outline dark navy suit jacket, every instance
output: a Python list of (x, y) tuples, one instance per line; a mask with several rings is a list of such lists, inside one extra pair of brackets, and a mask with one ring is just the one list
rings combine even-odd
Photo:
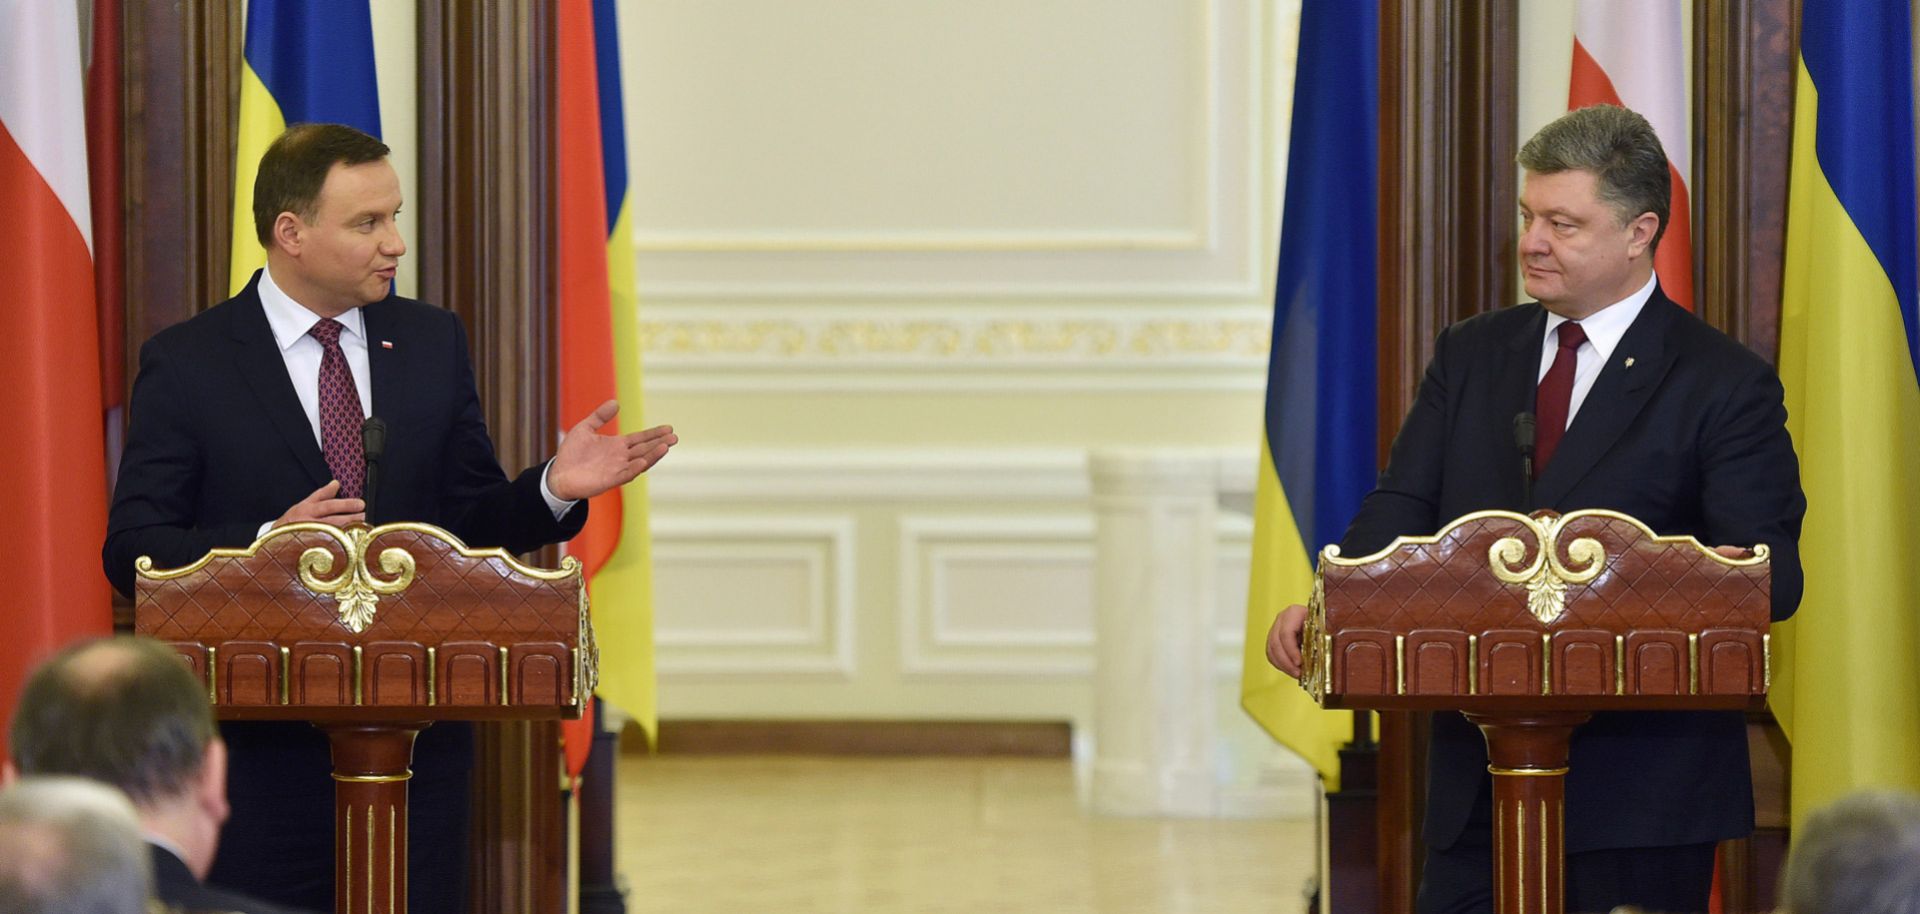
[[(258, 274), (239, 295), (155, 336), (143, 346), (130, 408), (130, 426), (114, 496), (103, 555), (107, 577), (121, 592), (131, 594), (136, 557), (150, 554), (161, 568), (188, 564), (215, 547), (243, 547), (254, 541), (261, 526), (333, 478), (291, 382), (257, 293)], [(475, 547), (502, 547), (520, 554), (578, 533), (588, 512), (582, 503), (557, 523), (539, 491), (541, 465), (510, 481), (501, 471), (481, 413), (463, 327), (454, 313), (394, 295), (361, 309), (368, 338), (373, 408), (389, 428), (371, 523), (404, 520), (439, 524)]]
[[(1611, 509), (1635, 516), (1660, 534), (1690, 534), (1709, 545), (1770, 546), (1774, 620), (1789, 617), (1800, 602), (1802, 579), (1797, 543), (1805, 509), (1778, 376), (1762, 358), (1675, 305), (1657, 288), (1602, 369), (1549, 464), (1537, 477), (1531, 505), (1524, 504), (1522, 458), (1514, 444), (1513, 418), (1532, 411), (1547, 313), (1537, 302), (1486, 313), (1451, 326), (1440, 335), (1416, 400), (1394, 443), (1388, 465), (1342, 539), (1342, 552), (1351, 555), (1374, 553), (1400, 535), (1431, 534), (1456, 517), (1481, 509)], [(1700, 843), (1742, 836), (1754, 826), (1744, 717), (1736, 712), (1599, 713), (1573, 737), (1566, 820), (1567, 851)], [(1434, 715), (1424, 838), (1430, 847), (1449, 848), (1462, 832), (1487, 769), (1483, 736), (1457, 712)]]
[[(263, 310), (256, 276), (239, 295), (156, 335), (144, 345), (130, 408), (130, 425), (103, 548), (104, 571), (117, 589), (131, 594), (137, 557), (149, 554), (160, 568), (187, 565), (215, 547), (242, 547), (256, 540), (259, 529), (332, 478)], [(582, 502), (557, 522), (539, 490), (542, 465), (509, 479), (501, 470), (482, 416), (463, 326), (452, 312), (395, 296), (361, 308), (369, 344), (370, 399), (389, 429), (370, 523), (421, 521), (445, 527), (471, 546), (525, 552), (575, 536), (589, 513)], [(332, 910), (332, 788), (325, 737), (305, 723), (228, 722), (220, 728), (232, 751), (228, 790), (233, 806), (212, 880), (286, 905)], [(409, 859), (416, 914), (458, 909), (464, 869), (467, 777), (472, 761), (472, 728), (443, 722), (423, 731), (415, 744)]]

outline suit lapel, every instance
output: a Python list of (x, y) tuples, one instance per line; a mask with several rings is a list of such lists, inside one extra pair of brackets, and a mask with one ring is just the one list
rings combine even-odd
[(315, 488), (325, 484), (332, 476), (287, 372), (286, 364), (268, 323), (254, 283), (249, 285), (240, 296), (233, 327), (235, 345), (235, 364), (259, 400), (276, 432), (287, 445)]
[[(404, 414), (403, 403), (411, 388), (405, 381), (400, 351), (407, 348), (396, 341), (398, 328), (388, 300), (365, 306), (361, 309), (368, 350), (371, 415), (389, 418)], [(391, 451), (397, 423), (388, 422), (387, 451)], [(373, 494), (376, 506), (383, 502), (376, 490)], [(392, 344), (397, 348), (387, 348), (387, 344)]]
[[(1514, 417), (1523, 412), (1531, 414), (1534, 410), (1534, 391), (1537, 383), (1546, 311), (1538, 305), (1524, 305), (1534, 312), (1507, 341), (1500, 354), (1504, 361), (1497, 370), (1495, 390), (1502, 392), (1503, 397), (1512, 392), (1512, 402), (1493, 404), (1499, 413), (1494, 419), (1500, 428), (1511, 429)], [(1506, 456), (1507, 465), (1512, 467), (1511, 475), (1510, 504), (1530, 510), (1532, 506), (1524, 504), (1523, 462), (1517, 445), (1509, 432), (1507, 436), (1499, 439), (1502, 443), (1496, 452)]]
[(1555, 507), (1607, 452), (1641, 412), (1672, 365), (1674, 354), (1666, 344), (1667, 330), (1678, 309), (1657, 289), (1604, 365), (1567, 430), (1552, 461), (1536, 481), (1535, 500), (1540, 507)]

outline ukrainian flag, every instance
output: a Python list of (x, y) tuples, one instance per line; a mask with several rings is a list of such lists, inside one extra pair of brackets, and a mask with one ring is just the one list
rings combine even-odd
[(1273, 618), (1290, 603), (1305, 603), (1311, 591), (1314, 555), (1322, 545), (1337, 541), (1376, 477), (1376, 212), (1378, 11), (1375, 4), (1306, 0), (1302, 12), (1270, 357), (1264, 439), (1255, 508), (1256, 521), (1242, 680), (1242, 705), (1265, 730), (1314, 764), (1332, 789), (1337, 788), (1338, 748), (1351, 734), (1351, 713), (1321, 711), (1298, 684), (1268, 664), (1264, 645)]
[[(561, 51), (556, 118), (562, 139), (557, 155), (557, 271), (560, 281), (561, 421), (575, 423), (610, 396), (620, 400), (619, 428), (629, 432), (643, 427), (637, 301), (616, 14), (614, 0), (568, 0), (557, 8)], [(595, 633), (602, 656), (598, 694), (637, 720), (652, 739), (657, 716), (653, 646), (652, 591), (646, 481), (643, 475), (621, 489), (594, 499), (587, 527), (568, 547), (582, 561), (588, 575)]]
[(1896, 0), (1805, 0), (1796, 93), (1781, 320), (1780, 372), (1808, 505), (1801, 545), (1807, 583), (1798, 616), (1774, 630), (1773, 710), (1792, 742), (1794, 822), (1849, 790), (1876, 785), (1920, 790), (1920, 582), (1910, 553), (1920, 540), (1920, 339), (1916, 319), (1916, 217), (1909, 8)]
[(370, 0), (248, 0), (238, 113), (230, 292), (236, 295), (265, 263), (265, 251), (256, 238), (252, 209), (253, 189), (260, 159), (272, 141), (293, 124), (322, 122), (346, 124), (379, 138), (380, 128)]

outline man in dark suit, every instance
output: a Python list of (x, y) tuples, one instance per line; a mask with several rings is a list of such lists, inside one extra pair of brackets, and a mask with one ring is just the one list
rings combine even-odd
[[(1661, 534), (1691, 534), (1733, 556), (1763, 542), (1771, 548), (1773, 617), (1782, 620), (1796, 609), (1803, 586), (1796, 542), (1805, 508), (1777, 374), (1764, 360), (1666, 299), (1654, 278), (1652, 259), (1668, 214), (1669, 165), (1652, 127), (1637, 114), (1611, 105), (1569, 112), (1522, 147), (1521, 254), (1527, 292), (1539, 302), (1478, 315), (1444, 331), (1376, 488), (1364, 501), (1340, 545), (1346, 555), (1370, 554), (1402, 535), (1430, 534), (1460, 515), (1483, 509), (1613, 509), (1639, 518)], [(1620, 904), (1673, 912), (1706, 910), (1716, 842), (1750, 833), (1753, 813), (1744, 720), (1737, 712), (1600, 713), (1573, 735), (1566, 815), (1568, 911), (1607, 911)], [(1428, 851), (1418, 906), (1423, 914), (1491, 911), (1491, 792), (1484, 739), (1460, 714), (1434, 714), (1424, 835)], [(1277, 617), (1267, 643), (1270, 661), (1297, 676), (1304, 608), (1295, 605)], [(1514, 428), (1521, 412), (1537, 417), (1531, 502)]]
[[(255, 228), (268, 262), (239, 295), (147, 341), (132, 396), (130, 425), (103, 551), (106, 574), (120, 591), (131, 594), (135, 558), (149, 554), (162, 568), (190, 563), (211, 548), (245, 546), (274, 526), (294, 522), (421, 521), (445, 527), (473, 546), (522, 552), (572, 537), (585, 523), (586, 499), (627, 482), (659, 461), (678, 439), (664, 426), (617, 437), (596, 433), (619, 408), (610, 400), (565, 435), (553, 459), (510, 480), (500, 469), (481, 413), (463, 327), (451, 312), (392, 295), (390, 286), (406, 246), (398, 226), (401, 192), (385, 144), (341, 125), (309, 124), (290, 128), (263, 155), (254, 193)], [(331, 787), (326, 740), (306, 725), (253, 723), (222, 726), (233, 757), (230, 792), (235, 804), (214, 877), (272, 899), (331, 909)], [(423, 732), (416, 743), (409, 849), (414, 912), (460, 909), (472, 728), (441, 723)], [(360, 430), (365, 417), (378, 415), (388, 427), (372, 517), (367, 518)]]
[(154, 899), (190, 911), (229, 911), (244, 914), (279, 914), (287, 909), (202, 883), (213, 859), (221, 824), (227, 815), (225, 746), (217, 736), (205, 689), (167, 647), (149, 639), (119, 636), (70, 646), (40, 666), (27, 680), (9, 730), (8, 781), (15, 776), (65, 775), (90, 778), (119, 789), (132, 800), (152, 863)]

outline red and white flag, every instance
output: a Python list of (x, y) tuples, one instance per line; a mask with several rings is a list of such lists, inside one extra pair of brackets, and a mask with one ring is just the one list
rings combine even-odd
[(0, 553), (9, 568), (7, 609), (0, 619), (0, 715), (9, 715), (25, 672), (53, 650), (77, 638), (111, 631), (111, 601), (99, 560), (107, 512), (97, 309), (95, 300), (82, 56), (83, 26), (75, 0), (0, 0), (0, 219), (17, 245), (0, 259), (0, 288), (6, 296), (5, 321), (0, 324), (0, 410), (6, 431), (0, 438)]
[(1669, 220), (1654, 259), (1660, 286), (1669, 298), (1692, 311), (1694, 304), (1689, 198), (1691, 153), (1687, 138), (1690, 108), (1686, 91), (1680, 0), (1582, 0), (1577, 8), (1569, 98), (1569, 110), (1601, 103), (1618, 104), (1642, 114), (1652, 124), (1668, 156), (1673, 177)]

